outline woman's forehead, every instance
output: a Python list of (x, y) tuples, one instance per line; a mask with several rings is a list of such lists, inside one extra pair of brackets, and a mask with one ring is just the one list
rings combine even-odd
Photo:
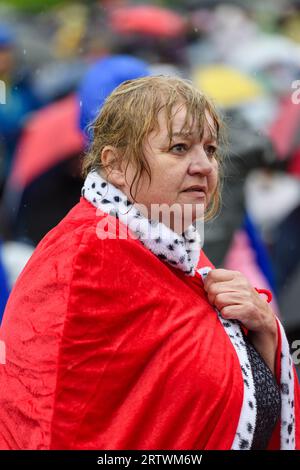
[[(173, 107), (172, 113), (171, 117), (167, 116), (166, 109), (162, 108), (158, 114), (158, 121), (159, 133), (169, 136), (169, 130), (171, 130), (172, 136), (178, 135), (191, 134), (199, 134), (199, 123), (198, 119), (194, 119), (191, 113), (190, 114), (184, 104), (178, 104)], [(217, 139), (217, 132), (215, 124), (213, 119), (208, 110), (205, 110), (205, 119), (203, 119), (203, 131), (216, 139)]]

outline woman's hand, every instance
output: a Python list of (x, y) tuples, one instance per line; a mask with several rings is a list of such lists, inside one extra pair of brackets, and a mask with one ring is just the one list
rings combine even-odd
[(273, 373), (275, 369), (275, 361), (278, 338), (277, 337), (277, 326), (275, 316), (270, 306), (262, 296), (252, 287), (247, 279), (240, 272), (222, 269), (216, 269), (210, 271), (204, 281), (204, 286), (210, 303), (218, 309), (224, 319), (238, 320), (249, 330), (248, 337), (269, 366)]

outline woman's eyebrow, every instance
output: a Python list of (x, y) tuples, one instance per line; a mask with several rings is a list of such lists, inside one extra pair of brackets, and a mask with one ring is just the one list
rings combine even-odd
[(190, 137), (194, 135), (192, 134), (194, 133), (190, 132), (179, 131), (177, 132), (172, 133), (172, 137)]
[[(172, 133), (171, 137), (185, 137), (183, 138), (191, 137), (195, 135), (195, 133), (187, 131), (186, 132), (182, 131), (180, 131)], [(218, 138), (216, 134), (214, 133), (210, 133), (207, 137), (206, 141), (207, 140), (209, 140), (213, 142), (218, 142)]]

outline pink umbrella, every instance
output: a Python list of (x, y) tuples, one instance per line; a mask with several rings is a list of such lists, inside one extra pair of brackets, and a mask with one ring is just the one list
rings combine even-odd
[(27, 126), (24, 132), (17, 150), (11, 175), (9, 181), (9, 186), (17, 189), (22, 190), (36, 178), (60, 162), (82, 151), (84, 147), (84, 138), (79, 128), (79, 103), (74, 94), (56, 103), (50, 105), (34, 114)]
[(115, 9), (110, 14), (111, 27), (117, 32), (123, 34), (135, 33), (148, 35), (156, 37), (161, 37), (170, 38), (177, 37), (183, 34), (185, 30), (185, 20), (179, 15), (171, 10), (149, 5), (140, 5), (142, 6), (123, 7)]

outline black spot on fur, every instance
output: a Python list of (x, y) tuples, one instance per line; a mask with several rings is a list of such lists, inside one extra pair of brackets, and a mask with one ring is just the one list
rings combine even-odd
[(281, 386), (281, 390), (283, 394), (289, 394), (289, 387), (287, 383), (282, 383)]
[(249, 448), (249, 441), (245, 439), (242, 439), (240, 442), (239, 448), (242, 450), (245, 449)]

